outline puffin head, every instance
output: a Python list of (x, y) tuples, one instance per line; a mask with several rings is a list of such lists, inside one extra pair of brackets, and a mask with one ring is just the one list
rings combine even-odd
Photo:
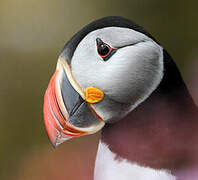
[(113, 123), (120, 120), (150, 96), (160, 83), (162, 79), (164, 66), (163, 63), (163, 49), (155, 40), (152, 36), (141, 27), (130, 20), (120, 17), (105, 17), (89, 24), (76, 33), (66, 44), (59, 57), (56, 70), (47, 88), (44, 99), (44, 122), (50, 140), (55, 147), (65, 141), (74, 137), (78, 137), (82, 135), (91, 134), (99, 131), (107, 123)]

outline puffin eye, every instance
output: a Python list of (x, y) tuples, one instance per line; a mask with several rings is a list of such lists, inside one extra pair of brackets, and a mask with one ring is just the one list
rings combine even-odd
[(109, 50), (109, 46), (105, 44), (100, 44), (102, 45), (98, 46), (98, 51), (99, 55), (104, 56), (108, 54), (110, 49)]
[(116, 51), (117, 50), (111, 47), (107, 44), (103, 42), (100, 38), (97, 38), (96, 41), (98, 54), (102, 57), (104, 61), (107, 61)]

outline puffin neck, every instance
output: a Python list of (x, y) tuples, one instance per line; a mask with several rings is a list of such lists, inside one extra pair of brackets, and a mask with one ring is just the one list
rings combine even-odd
[(194, 146), (196, 139), (191, 138), (197, 136), (197, 129), (198, 125), (196, 107), (183, 81), (179, 71), (169, 54), (164, 49), (164, 77), (156, 90), (141, 104), (124, 118), (113, 124), (106, 124), (102, 131), (101, 141), (105, 143), (113, 153), (114, 153), (119, 157), (126, 159), (131, 162), (141, 165), (153, 168), (172, 170), (179, 169), (186, 165), (193, 164), (193, 155), (197, 147), (193, 149), (189, 148)]

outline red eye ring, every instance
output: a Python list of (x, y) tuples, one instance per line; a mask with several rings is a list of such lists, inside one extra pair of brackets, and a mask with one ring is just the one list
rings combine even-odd
[(112, 56), (110, 55), (113, 55), (116, 51), (117, 50), (111, 47), (106, 43), (101, 40), (102, 39), (98, 38), (96, 39), (97, 47), (97, 51), (101, 58), (106, 61), (107, 60)]

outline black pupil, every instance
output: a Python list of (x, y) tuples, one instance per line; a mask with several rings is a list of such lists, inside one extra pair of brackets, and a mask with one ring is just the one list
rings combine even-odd
[(109, 52), (109, 47), (106, 45), (105, 44), (101, 44), (98, 48), (98, 53), (102, 56), (104, 56), (108, 54)]

